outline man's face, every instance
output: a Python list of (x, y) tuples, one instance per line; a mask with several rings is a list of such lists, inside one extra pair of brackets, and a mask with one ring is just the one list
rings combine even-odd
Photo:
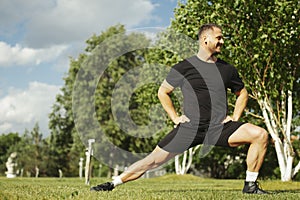
[(212, 30), (208, 30), (206, 34), (205, 43), (206, 48), (213, 54), (219, 53), (221, 52), (221, 48), (224, 43), (222, 31), (218, 28), (214, 27), (214, 29)]

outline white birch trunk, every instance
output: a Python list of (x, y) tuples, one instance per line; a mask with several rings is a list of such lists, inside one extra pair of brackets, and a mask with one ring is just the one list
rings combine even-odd
[(196, 151), (200, 146), (198, 145), (197, 147), (191, 148), (188, 150), (184, 152), (182, 156), (183, 156), (181, 164), (179, 159), (180, 157), (180, 155), (176, 155), (175, 158), (175, 171), (177, 175), (182, 175), (187, 173), (187, 172), (190, 168), (192, 163), (193, 157)]
[(292, 177), (293, 177), (299, 172), (300, 168), (300, 160), (294, 169), (293, 168)]
[[(271, 136), (274, 141), (276, 153), (277, 154), (278, 162), (281, 174), (281, 181), (290, 181), (295, 174), (300, 170), (300, 162), (293, 170), (294, 151), (290, 139), (291, 134), (292, 110), (292, 92), (288, 91), (287, 103), (287, 112), (285, 108), (286, 106), (284, 100), (282, 103), (282, 111), (284, 112), (283, 116), (281, 120), (281, 126), (279, 123), (280, 120), (277, 119), (269, 101), (266, 96), (264, 99), (260, 93), (257, 94), (259, 104), (261, 108), (267, 129)], [(282, 132), (284, 136), (284, 142), (280, 141), (278, 130), (278, 126)], [(286, 96), (283, 93), (281, 94)]]
[(187, 155), (187, 151), (185, 151), (183, 155), (182, 163), (181, 166), (181, 170), (180, 174), (182, 175), (185, 174), (186, 170), (186, 165)]
[(189, 153), (188, 162), (186, 168), (186, 170), (187, 168), (186, 173), (187, 171), (190, 167), (192, 163), (194, 153), (193, 152), (193, 148), (191, 148), (189, 149)]
[(181, 170), (179, 162), (179, 156), (181, 155), (176, 155), (175, 158), (175, 171), (177, 175), (179, 175)]
[(286, 170), (285, 169), (286, 163), (284, 155), (283, 146), (281, 141), (276, 132), (276, 130), (274, 130), (271, 124), (265, 104), (266, 104), (263, 99), (262, 101), (260, 94), (258, 94), (259, 99), (261, 99), (258, 102), (261, 108), (267, 129), (273, 140), (274, 140), (275, 148), (278, 160), (279, 167), (281, 172)]
[(281, 180), (284, 181), (290, 181), (292, 178), (292, 170), (293, 158), (292, 156), (288, 156), (287, 160), (286, 169)]

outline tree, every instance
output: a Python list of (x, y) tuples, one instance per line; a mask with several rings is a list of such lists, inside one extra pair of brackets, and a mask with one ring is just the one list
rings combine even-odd
[(30, 143), (32, 147), (30, 151), (32, 153), (26, 152), (29, 153), (33, 162), (32, 163), (34, 166), (35, 176), (38, 177), (39, 175), (39, 171), (42, 164), (42, 156), (43, 158), (42, 151), (43, 147), (42, 140), (42, 135), (40, 132), (38, 123), (37, 122), (30, 133), (31, 140)]
[(0, 172), (3, 173), (3, 175), (6, 170), (6, 168), (5, 163), (6, 163), (9, 156), (13, 151), (11, 151), (11, 147), (14, 146), (21, 141), (21, 138), (18, 133), (10, 133), (1, 135), (0, 136)]
[(43, 176), (47, 175), (47, 166), (46, 168), (47, 162), (47, 150), (48, 148), (46, 140), (42, 138), (42, 134), (40, 131), (38, 123), (36, 123), (31, 131), (25, 129), (24, 133), (20, 136), (16, 133), (17, 138), (15, 140), (14, 144), (7, 146), (7, 153), (16, 152), (17, 154), (17, 162), (20, 176), (22, 171), (26, 173), (26, 175), (30, 176), (34, 175)]
[[(158, 98), (153, 98), (153, 87), (157, 93), (158, 85), (152, 83), (154, 76), (146, 76), (155, 73), (152, 67), (145, 63), (149, 42), (145, 35), (140, 33), (127, 33), (123, 25), (117, 25), (109, 28), (98, 36), (94, 35), (86, 41), (87, 45), (85, 51), (76, 58), (71, 59), (71, 64), (69, 72), (65, 78), (65, 83), (57, 97), (50, 118), (51, 139), (50, 142), (52, 156), (63, 170), (70, 171), (71, 167), (70, 153), (73, 152), (74, 145), (80, 146), (78, 142), (87, 145), (88, 139), (96, 139), (94, 146), (94, 155), (99, 161), (112, 167), (116, 165), (116, 161), (120, 161), (119, 165), (125, 165), (131, 161), (127, 155), (138, 153), (142, 150), (144, 152), (150, 151), (156, 143), (157, 139), (152, 137), (148, 137), (147, 133), (154, 131), (147, 128), (147, 124), (154, 120), (159, 120), (149, 114), (149, 110), (153, 110), (153, 104), (158, 104)], [(123, 162), (121, 153), (118, 153), (119, 149), (129, 152), (126, 156), (127, 160)], [(149, 84), (143, 85), (137, 85), (141, 80), (145, 81)], [(132, 128), (133, 127), (142, 127), (143, 131)], [(148, 71), (140, 76), (141, 70)], [(133, 119), (128, 123), (127, 119)], [(147, 137), (143, 137), (146, 133)], [(73, 138), (77, 138), (76, 142)]]
[[(121, 165), (126, 165), (133, 162), (139, 158), (153, 149), (162, 131), (159, 130), (153, 125), (163, 117), (155, 106), (159, 102), (156, 94), (159, 85), (156, 84), (162, 82), (161, 76), (154, 76), (159, 73), (158, 68), (147, 63), (147, 55), (151, 50), (147, 49), (150, 45), (150, 41), (144, 34), (135, 32), (127, 33), (122, 25), (118, 27), (112, 27), (105, 33), (99, 36), (91, 38), (90, 41), (97, 42), (98, 46), (90, 54), (82, 65), (82, 67), (78, 73), (77, 79), (73, 96), (73, 101), (77, 127), (81, 133), (85, 133), (81, 137), (86, 139), (91, 138), (96, 138), (95, 147), (95, 153), (97, 158), (110, 166)], [(117, 28), (119, 34), (115, 34)]]
[[(48, 168), (52, 171), (49, 173), (58, 177), (58, 170), (62, 170), (65, 176), (76, 176), (78, 172), (77, 168), (80, 157), (85, 157), (84, 153), (85, 149), (83, 142), (81, 141), (76, 129), (73, 116), (72, 107), (72, 93), (77, 73), (81, 66), (80, 66), (87, 54), (81, 54), (75, 59), (70, 57), (70, 67), (68, 73), (64, 79), (65, 82), (63, 88), (62, 86), (61, 91), (56, 97), (56, 101), (52, 107), (52, 111), (49, 115), (49, 127), (51, 131), (50, 133), (49, 146), (50, 146), (49, 159), (50, 160)], [(86, 49), (87, 52), (91, 51), (93, 47), (91, 46), (94, 44), (90, 44)]]
[(251, 98), (256, 102), (255, 106), (249, 108), (248, 114), (254, 116), (263, 121), (274, 142), (279, 166), (281, 174), (281, 180), (287, 181), (294, 177), (299, 170), (300, 166), (300, 162), (296, 163), (294, 159), (295, 151), (290, 139), (292, 131), (292, 120), (298, 113), (292, 112), (299, 109), (299, 91), (295, 91), (295, 84), (299, 84), (299, 51), (295, 51), (300, 47), (299, 34), (299, 0), (293, 0), (286, 1), (280, 0), (269, 1), (257, 0), (244, 1), (238, 0), (225, 0), (209, 1), (189, 0), (184, 4), (180, 2), (175, 10), (175, 18), (170, 27), (195, 39), (196, 39), (198, 29), (202, 23), (214, 22), (223, 26), (223, 32), (226, 38), (225, 43), (225, 49), (222, 55), (224, 59), (232, 63), (238, 67), (245, 82)]

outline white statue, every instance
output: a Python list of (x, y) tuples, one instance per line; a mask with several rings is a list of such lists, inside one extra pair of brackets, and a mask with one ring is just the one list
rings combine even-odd
[(5, 172), (5, 173), (8, 179), (9, 178), (15, 178), (16, 176), (16, 169), (17, 163), (15, 161), (17, 157), (17, 153), (16, 152), (12, 152), (14, 153), (11, 153), (6, 163), (7, 172)]

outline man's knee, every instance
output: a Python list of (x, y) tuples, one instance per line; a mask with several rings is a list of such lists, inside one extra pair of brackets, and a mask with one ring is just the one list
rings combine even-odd
[(267, 144), (268, 142), (268, 136), (269, 138), (268, 134), (269, 135), (267, 131), (265, 129), (258, 127), (258, 128), (252, 131), (252, 135), (253, 135), (255, 141), (258, 142)]
[(147, 164), (150, 165), (152, 166), (150, 167), (157, 167), (163, 164), (172, 158), (176, 155), (175, 153), (171, 153), (164, 150), (158, 147), (148, 156), (147, 157)]
[(144, 164), (150, 167), (151, 168), (156, 167), (164, 163), (165, 161), (165, 160), (164, 156), (160, 156), (162, 155), (155, 153), (157, 152), (153, 152), (144, 159)]
[(148, 168), (150, 167), (151, 169), (155, 164), (155, 157), (151, 154), (149, 155), (143, 159), (143, 165)]
[(156, 157), (152, 157), (150, 156), (145, 158), (143, 163), (144, 167), (146, 167), (148, 169), (152, 169), (158, 167), (166, 162), (164, 159)]

